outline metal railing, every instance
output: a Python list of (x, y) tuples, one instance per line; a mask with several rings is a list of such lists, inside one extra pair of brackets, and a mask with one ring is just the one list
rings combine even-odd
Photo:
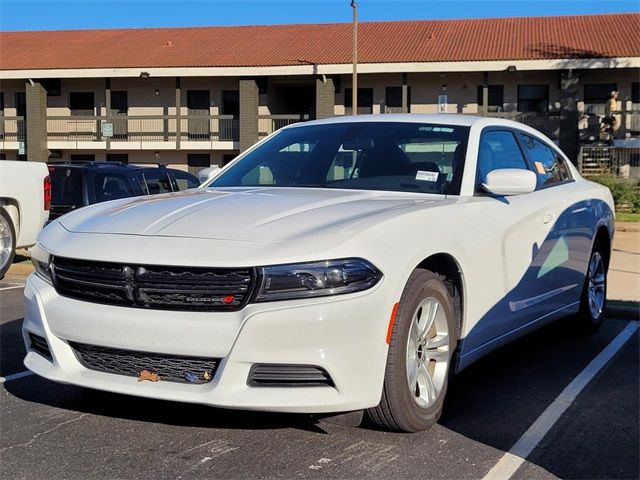
[(307, 121), (311, 118), (309, 115), (279, 114), (273, 115), (259, 115), (258, 120), (258, 136), (260, 140), (279, 129), (291, 124)]
[(239, 137), (239, 120), (231, 115), (180, 116), (170, 115), (149, 116), (117, 115), (115, 116), (47, 116), (47, 136), (49, 141), (104, 141), (108, 138), (102, 133), (104, 123), (111, 124), (112, 135), (110, 138), (112, 142), (139, 142), (176, 141), (178, 137), (183, 141), (237, 141)]
[(25, 142), (26, 130), (25, 118), (22, 116), (15, 116), (11, 117), (7, 116), (0, 116), (0, 141), (11, 142)]
[(560, 134), (560, 126), (561, 112), (516, 112), (494, 112), (478, 113), (479, 115), (496, 118), (503, 118), (519, 122), (534, 128), (544, 134), (552, 140), (558, 141)]
[(611, 175), (620, 176), (626, 178), (639, 175), (640, 159), (640, 148), (632, 147), (598, 146), (581, 146), (578, 157), (578, 168), (582, 175), (586, 177), (591, 177), (605, 175)]
[[(578, 129), (581, 143), (597, 143), (607, 141), (609, 138), (604, 138), (602, 133), (603, 127), (603, 123), (605, 119), (604, 112), (595, 112), (592, 110), (587, 110), (579, 113)], [(640, 110), (622, 110), (611, 112), (617, 123), (613, 132), (613, 138), (617, 139), (634, 138), (640, 138)]]

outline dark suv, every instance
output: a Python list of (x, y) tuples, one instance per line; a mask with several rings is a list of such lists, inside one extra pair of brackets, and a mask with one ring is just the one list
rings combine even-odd
[(114, 199), (179, 191), (199, 186), (199, 181), (195, 176), (183, 171), (167, 168), (161, 165), (151, 167), (136, 165), (131, 165), (118, 162), (65, 162), (49, 164), (52, 194), (50, 215), (49, 220), (54, 219), (68, 212), (81, 207)]

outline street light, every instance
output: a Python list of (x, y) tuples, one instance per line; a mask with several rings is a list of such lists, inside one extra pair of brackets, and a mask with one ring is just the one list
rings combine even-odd
[(352, 92), (352, 114), (357, 115), (358, 102), (357, 104), (358, 96), (357, 73), (357, 5), (356, 0), (351, 0), (351, 6), (353, 10), (353, 37), (352, 41), (353, 45), (353, 57)]

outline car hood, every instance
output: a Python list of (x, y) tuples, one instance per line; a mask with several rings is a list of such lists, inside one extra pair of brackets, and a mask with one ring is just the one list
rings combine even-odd
[(397, 215), (399, 210), (430, 207), (453, 202), (440, 196), (386, 192), (304, 188), (234, 188), (230, 189), (199, 189), (172, 194), (124, 199), (91, 206), (63, 216), (59, 221), (65, 229), (72, 232), (87, 233), (200, 238), (253, 241), (283, 241), (307, 236), (341, 232), (379, 216)]

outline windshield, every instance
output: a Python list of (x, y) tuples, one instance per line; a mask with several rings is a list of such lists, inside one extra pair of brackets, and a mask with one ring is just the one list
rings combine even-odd
[(212, 181), (208, 187), (244, 187), (249, 186), (333, 188), (459, 194), (469, 128), (463, 126), (417, 123), (383, 122), (353, 122), (303, 126), (283, 130), (249, 153)]

